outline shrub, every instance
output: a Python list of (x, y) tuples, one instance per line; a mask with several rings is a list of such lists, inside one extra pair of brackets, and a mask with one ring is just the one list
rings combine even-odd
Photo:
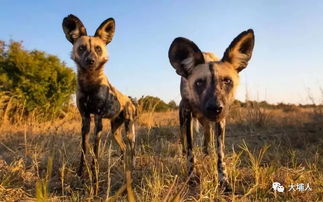
[(56, 118), (60, 113), (69, 103), (72, 94), (75, 90), (75, 74), (72, 69), (67, 67), (64, 63), (60, 61), (58, 57), (37, 50), (29, 51), (24, 49), (21, 42), (11, 41), (8, 45), (4, 42), (0, 40), (0, 116), (2, 112), (3, 118), (12, 121), (17, 121), (17, 114), (20, 114), (19, 118), (25, 117), (34, 114), (41, 119), (46, 120)]
[(164, 101), (157, 97), (149, 96), (142, 96), (138, 101), (141, 111), (146, 112), (163, 112), (176, 109), (177, 107), (176, 103), (174, 101), (170, 101), (167, 105)]

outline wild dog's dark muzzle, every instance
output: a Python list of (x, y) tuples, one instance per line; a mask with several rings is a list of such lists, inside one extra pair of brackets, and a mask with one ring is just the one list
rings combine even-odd
[(220, 103), (214, 98), (211, 99), (209, 99), (206, 103), (204, 111), (205, 109), (205, 115), (210, 119), (214, 119), (218, 118), (218, 116), (222, 113), (223, 109), (223, 105)]
[(95, 62), (95, 60), (93, 58), (89, 57), (85, 60), (86, 65), (89, 65), (90, 66), (94, 64)]
[(87, 56), (86, 54), (83, 60), (83, 63), (85, 67), (91, 69), (96, 68), (97, 64), (97, 57), (95, 56), (96, 55), (90, 52)]

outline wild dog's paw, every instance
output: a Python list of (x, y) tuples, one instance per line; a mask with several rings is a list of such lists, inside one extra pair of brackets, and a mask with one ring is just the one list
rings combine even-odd
[(232, 191), (232, 189), (230, 183), (229, 184), (228, 180), (222, 180), (219, 182), (221, 191), (226, 194), (227, 193), (231, 193)]
[(200, 177), (197, 175), (192, 175), (189, 180), (188, 183), (190, 186), (198, 186), (200, 183)]

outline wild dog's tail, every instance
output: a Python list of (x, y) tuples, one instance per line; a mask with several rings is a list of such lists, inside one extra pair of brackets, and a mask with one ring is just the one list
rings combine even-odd
[(138, 106), (138, 102), (137, 99), (130, 96), (128, 96), (132, 103), (136, 106)]
[(134, 114), (136, 119), (139, 115), (138, 108), (138, 100), (137, 99), (130, 96), (128, 96), (131, 102), (135, 107), (134, 106), (135, 110), (135, 113)]

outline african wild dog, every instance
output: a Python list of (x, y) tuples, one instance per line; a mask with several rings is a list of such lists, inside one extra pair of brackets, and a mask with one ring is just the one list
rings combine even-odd
[[(95, 124), (94, 133), (95, 137), (94, 144), (94, 149), (95, 159), (98, 159), (102, 126), (102, 118), (108, 118), (111, 122), (111, 131), (124, 154), (126, 182), (129, 202), (134, 200), (134, 195), (131, 184), (132, 178), (132, 171), (134, 164), (134, 155), (135, 133), (134, 122), (137, 112), (135, 104), (129, 97), (124, 95), (112, 86), (104, 74), (104, 64), (108, 61), (106, 45), (112, 41), (115, 29), (115, 23), (114, 19), (110, 18), (104, 21), (97, 29), (94, 36), (88, 36), (85, 28), (82, 22), (74, 15), (70, 15), (65, 17), (62, 24), (64, 32), (68, 41), (70, 41), (73, 45), (72, 53), (71, 57), (77, 65), (77, 90), (76, 94), (77, 106), (82, 118), (82, 151), (80, 163), (77, 175), (81, 176), (83, 171), (86, 155), (89, 149), (88, 140), (89, 142), (90, 120), (91, 122), (90, 114), (94, 114)], [(121, 134), (120, 127), (123, 123), (125, 125), (126, 137), (124, 142)], [(94, 180), (98, 181), (98, 176), (94, 170)], [(97, 192), (98, 186), (96, 182), (96, 191)], [(92, 169), (95, 161), (93, 160)]]
[(218, 159), (217, 161), (218, 179), (222, 188), (226, 191), (231, 190), (226, 171), (224, 159), (225, 118), (228, 113), (230, 104), (234, 101), (236, 89), (239, 83), (239, 77), (238, 73), (246, 67), (252, 55), (254, 44), (254, 31), (250, 29), (243, 32), (234, 39), (226, 50), (221, 60), (217, 59), (213, 54), (201, 52), (197, 45), (185, 38), (176, 38), (172, 43), (169, 50), (169, 61), (181, 78), (180, 90), (182, 99), (180, 103), (179, 113), (181, 134), (181, 141), (183, 145), (183, 152), (187, 155), (189, 162), (189, 173), (191, 174), (194, 169), (194, 158), (192, 150), (193, 146), (192, 120), (196, 118), (204, 128), (204, 141), (203, 150), (206, 155), (209, 151), (209, 144), (212, 140), (213, 136), (213, 125), (215, 122), (215, 131), (217, 142), (217, 153)]

